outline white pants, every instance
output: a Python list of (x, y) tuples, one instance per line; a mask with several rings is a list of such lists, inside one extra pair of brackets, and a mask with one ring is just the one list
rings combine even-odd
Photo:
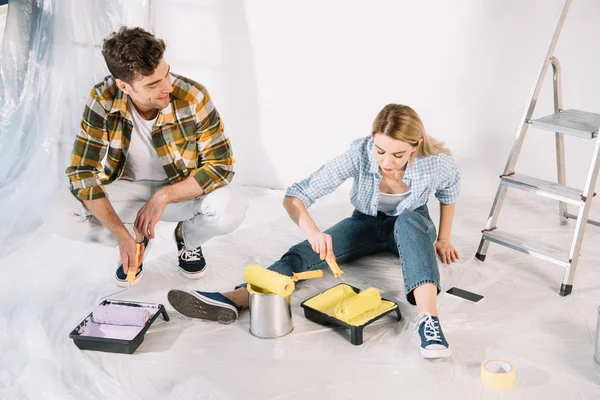
[[(217, 189), (206, 195), (200, 196), (194, 199), (175, 203), (170, 203), (166, 207), (159, 221), (174, 222), (182, 222), (183, 238), (187, 249), (192, 250), (202, 245), (215, 236), (224, 235), (234, 231), (244, 219), (247, 207), (247, 202), (238, 192), (236, 188), (229, 185)], [(61, 211), (54, 217), (61, 235), (77, 240), (99, 243), (110, 246), (116, 245), (116, 238), (100, 221), (95, 218), (85, 206), (70, 193), (65, 193), (60, 200), (59, 207)], [(162, 187), (168, 185), (168, 181), (129, 181), (121, 179), (104, 186), (109, 200), (117, 215), (126, 226), (134, 223), (138, 211), (155, 192)]]

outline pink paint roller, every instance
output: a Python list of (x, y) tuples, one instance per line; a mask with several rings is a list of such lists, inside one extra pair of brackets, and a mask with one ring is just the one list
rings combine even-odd
[(108, 305), (100, 306), (93, 312), (92, 317), (93, 322), (99, 324), (126, 326), (144, 326), (150, 317), (150, 313), (146, 309), (138, 307), (132, 307), (110, 304)]

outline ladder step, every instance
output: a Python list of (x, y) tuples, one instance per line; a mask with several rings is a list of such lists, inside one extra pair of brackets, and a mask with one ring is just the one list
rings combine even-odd
[(573, 109), (569, 109), (544, 117), (530, 121), (531, 125), (537, 128), (571, 135), (588, 139), (596, 138), (600, 125), (600, 114), (592, 113)]
[(526, 191), (530, 191), (542, 196), (561, 201), (578, 206), (582, 207), (585, 203), (582, 197), (582, 190), (558, 184), (553, 182), (548, 181), (521, 174), (515, 173), (511, 175), (502, 176), (502, 184), (511, 187)]
[(483, 237), (487, 240), (533, 256), (565, 267), (569, 266), (570, 262), (568, 258), (568, 251), (557, 247), (541, 243), (535, 243), (524, 239), (515, 235), (502, 232), (497, 229), (483, 232)]

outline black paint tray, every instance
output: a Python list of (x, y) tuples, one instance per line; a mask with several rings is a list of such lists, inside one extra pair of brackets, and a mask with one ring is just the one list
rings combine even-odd
[(104, 300), (98, 307), (114, 304), (115, 305), (131, 307), (143, 307), (149, 311), (149, 317), (144, 326), (122, 326), (102, 324), (96, 324), (92, 319), (92, 312), (74, 329), (70, 332), (69, 336), (77, 347), (82, 350), (91, 350), (107, 352), (131, 354), (140, 346), (144, 339), (144, 335), (150, 326), (161, 313), (165, 321), (169, 321), (169, 317), (164, 306), (160, 304), (135, 302), (118, 300)]
[(382, 298), (382, 305), (378, 308), (361, 315), (348, 322), (340, 320), (333, 316), (332, 308), (339, 302), (346, 298), (355, 294), (360, 293), (360, 289), (344, 283), (341, 283), (333, 287), (302, 302), (300, 306), (304, 309), (305, 317), (310, 320), (321, 325), (345, 327), (350, 329), (351, 335), (350, 341), (354, 345), (361, 345), (363, 342), (363, 331), (366, 326), (388, 314), (395, 311), (399, 322), (402, 318), (398, 304), (389, 300)]

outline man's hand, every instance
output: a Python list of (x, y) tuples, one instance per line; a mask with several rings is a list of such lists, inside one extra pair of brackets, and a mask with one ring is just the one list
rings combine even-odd
[(141, 234), (150, 239), (155, 239), (155, 225), (160, 219), (168, 202), (165, 194), (161, 191), (157, 191), (138, 212), (134, 222), (134, 226)]
[(141, 246), (139, 260), (136, 260), (136, 256), (137, 244), (134, 238), (128, 233), (127, 234), (117, 238), (120, 254), (121, 260), (125, 274), (132, 268), (136, 270), (136, 274), (139, 266), (143, 262), (144, 246), (142, 243)]
[(442, 261), (442, 262), (446, 264), (450, 264), (456, 262), (460, 257), (458, 251), (454, 247), (450, 241), (451, 240), (437, 240), (434, 246), (436, 252)]

